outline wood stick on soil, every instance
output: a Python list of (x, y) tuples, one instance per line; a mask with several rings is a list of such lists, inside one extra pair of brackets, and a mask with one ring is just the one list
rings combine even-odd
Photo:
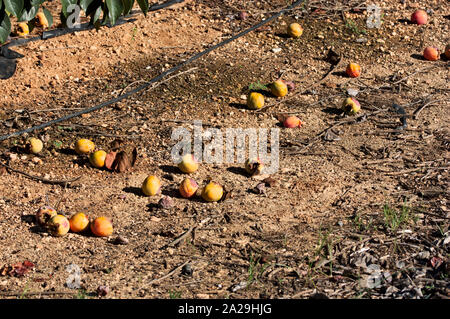
[(176, 273), (177, 272), (181, 270), (184, 266), (190, 262), (191, 261), (187, 261), (185, 262), (171, 271), (167, 274), (159, 278), (157, 278), (149, 282), (149, 284), (154, 284), (165, 279), (170, 277)]
[(187, 231), (182, 234), (173, 241), (164, 247), (172, 247), (176, 245), (188, 237), (193, 231), (196, 227), (197, 226), (191, 226)]
[[(157, 87), (162, 84), (167, 82), (174, 78), (193, 71), (197, 69), (198, 69), (198, 67), (194, 67), (184, 71), (173, 75), (166, 79), (157, 83), (151, 87), (149, 88), (152, 89), (153, 89)], [(147, 81), (141, 79), (133, 82), (128, 85), (123, 89), (121, 91), (119, 95), (119, 96), (124, 94), (123, 93), (127, 90), (126, 89), (135, 84), (140, 83), (147, 83)]]
[(0, 165), (4, 166), (7, 170), (21, 174), (25, 176), (34, 180), (40, 181), (47, 184), (60, 185), (65, 186), (81, 178), (81, 176), (79, 176), (73, 179), (67, 180), (51, 180), (37, 176), (31, 175), (23, 171), (15, 169), (4, 163), (0, 161)]
[(43, 292), (0, 292), (0, 296), (11, 297), (15, 296), (19, 297), (24, 296), (45, 295), (74, 295), (74, 292), (53, 291), (45, 291)]
[(418, 119), (417, 118), (422, 110), (426, 108), (426, 107), (439, 102), (444, 101), (442, 100), (432, 100), (434, 101), (430, 101), (422, 105), (422, 106), (415, 110), (413, 114), (414, 118), (414, 119)]

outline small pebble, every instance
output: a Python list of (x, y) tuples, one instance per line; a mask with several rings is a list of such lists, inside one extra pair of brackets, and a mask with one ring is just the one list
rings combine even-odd
[(266, 192), (266, 188), (265, 183), (260, 183), (253, 189), (254, 193), (259, 194), (265, 194)]
[(243, 21), (247, 19), (248, 17), (248, 13), (244, 11), (243, 11), (239, 13), (238, 18)]
[(97, 288), (97, 295), (100, 297), (106, 296), (109, 292), (109, 287), (107, 286), (102, 285)]
[(129, 242), (129, 240), (123, 236), (119, 235), (119, 236), (115, 238), (114, 243), (120, 245), (127, 245)]
[(191, 276), (193, 274), (193, 270), (191, 264), (187, 263), (189, 264), (184, 265), (182, 269), (182, 274), (187, 276)]
[(171, 197), (166, 196), (162, 198), (161, 198), (158, 203), (158, 207), (162, 208), (163, 209), (169, 209), (173, 207), (174, 206), (174, 202)]
[(272, 51), (274, 53), (278, 53), (282, 51), (282, 49), (277, 47), (278, 48), (273, 48)]
[(357, 96), (359, 92), (359, 90), (354, 88), (348, 88), (347, 91), (348, 95), (353, 96)]

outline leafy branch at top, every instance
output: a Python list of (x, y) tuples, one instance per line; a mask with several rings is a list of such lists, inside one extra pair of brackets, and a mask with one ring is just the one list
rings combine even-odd
[[(60, 0), (62, 5), (60, 16), (63, 25), (67, 27), (73, 27), (73, 22), (78, 20), (78, 15), (82, 9), (86, 16), (90, 18), (90, 23), (97, 26), (109, 24), (114, 25), (120, 16), (129, 14), (136, 1), (144, 15), (149, 11), (149, 0)], [(44, 4), (48, 0), (0, 0), (0, 43), (5, 43), (11, 32), (11, 16), (16, 17), (18, 22), (24, 22), (28, 23), (29, 29), (32, 30), (35, 24), (36, 17), (39, 11), (43, 13), (48, 22), (47, 28), (51, 26), (53, 22), (53, 18), (51, 14)]]

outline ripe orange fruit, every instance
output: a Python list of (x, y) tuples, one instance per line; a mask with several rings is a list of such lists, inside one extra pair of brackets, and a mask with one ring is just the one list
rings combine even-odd
[(144, 181), (141, 188), (143, 193), (148, 196), (153, 196), (160, 193), (161, 189), (161, 182), (159, 178), (153, 175), (149, 175)]
[(70, 229), (71, 231), (76, 233), (85, 231), (88, 227), (89, 225), (89, 221), (88, 216), (81, 212), (75, 214), (69, 219)]
[(178, 165), (179, 169), (184, 173), (192, 173), (196, 171), (198, 169), (199, 165), (199, 164), (192, 154), (187, 154), (183, 156), (181, 161)]
[(82, 155), (91, 153), (95, 149), (95, 145), (91, 140), (87, 139), (79, 139), (75, 144), (75, 150), (77, 154)]
[(27, 36), (25, 35), (29, 34), (29, 28), (27, 23), (26, 22), (22, 22), (18, 24), (17, 30), (17, 34), (20, 36)]
[(97, 168), (101, 168), (105, 165), (105, 161), (107, 154), (106, 152), (102, 150), (99, 150), (95, 152), (90, 154), (89, 159), (90, 162), (92, 166)]
[(353, 63), (349, 63), (346, 69), (346, 74), (351, 77), (354, 78), (359, 77), (361, 72), (361, 68), (359, 64)]
[(261, 109), (264, 105), (265, 101), (264, 100), (264, 96), (260, 93), (256, 92), (252, 92), (248, 95), (247, 100), (247, 107), (248, 105), (249, 109), (256, 110)]
[(296, 116), (288, 116), (283, 122), (284, 127), (289, 128), (291, 128), (300, 127), (302, 124), (301, 120)]
[(418, 8), (411, 16), (411, 22), (420, 25), (426, 24), (427, 22), (427, 15), (426, 11), (419, 9)]
[(433, 61), (439, 60), (440, 55), (439, 52), (438, 48), (430, 46), (429, 46), (424, 49), (423, 55), (426, 60)]
[(269, 85), (270, 90), (273, 95), (277, 97), (284, 97), (288, 92), (288, 88), (285, 82), (281, 80), (277, 80)]
[(27, 140), (27, 142), (26, 147), (27, 151), (33, 154), (37, 154), (41, 152), (43, 148), (43, 143), (40, 139), (32, 137)]
[(95, 236), (101, 237), (105, 237), (110, 236), (113, 232), (113, 226), (112, 221), (108, 217), (102, 216), (95, 219), (90, 224), (90, 228), (92, 232)]
[(49, 27), (49, 23), (44, 13), (42, 12), (38, 12), (36, 16), (37, 20), (38, 20), (38, 24), (44, 28), (48, 28)]
[(300, 24), (296, 23), (292, 23), (288, 25), (287, 32), (290, 37), (296, 38), (300, 37), (303, 33), (303, 29)]
[(218, 201), (222, 198), (223, 194), (223, 187), (217, 183), (214, 182), (210, 182), (203, 188), (202, 193), (202, 198), (206, 201), (210, 202), (214, 202)]

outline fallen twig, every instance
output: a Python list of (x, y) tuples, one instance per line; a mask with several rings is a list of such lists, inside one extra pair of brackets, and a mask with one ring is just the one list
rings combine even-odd
[(173, 241), (166, 246), (171, 247), (172, 247), (176, 245), (182, 241), (189, 236), (196, 227), (195, 226), (191, 226), (187, 231), (182, 234)]
[(27, 177), (47, 184), (60, 185), (65, 186), (81, 178), (81, 176), (79, 176), (73, 179), (67, 180), (51, 180), (37, 176), (31, 175), (23, 171), (15, 169), (6, 164), (0, 161), (0, 165), (4, 166), (7, 170), (21, 174)]
[(44, 295), (74, 295), (74, 292), (51, 291), (50, 291), (47, 291), (43, 292), (0, 292), (0, 296), (10, 297), (15, 296), (22, 297), (20, 296), (25, 296)]
[(439, 102), (444, 101), (442, 100), (432, 100), (434, 101), (430, 101), (424, 104), (414, 111), (413, 114), (414, 119), (418, 119), (417, 118), (422, 110), (426, 108), (426, 107)]
[(177, 267), (171, 271), (167, 274), (159, 278), (157, 278), (149, 282), (148, 284), (154, 284), (165, 279), (170, 277), (176, 273), (177, 272), (181, 270), (184, 266), (190, 262), (191, 261), (186, 261), (181, 265)]
[[(162, 84), (167, 82), (174, 78), (193, 71), (194, 70), (198, 69), (198, 67), (194, 67), (187, 70), (176, 74), (171, 76), (164, 80), (160, 82), (155, 83), (150, 89), (153, 89), (157, 87)], [(129, 84), (124, 88), (123, 88), (118, 96), (123, 95), (123, 94), (126, 90), (126, 89), (135, 84), (140, 83), (147, 83), (149, 82), (141, 79), (133, 82)]]

